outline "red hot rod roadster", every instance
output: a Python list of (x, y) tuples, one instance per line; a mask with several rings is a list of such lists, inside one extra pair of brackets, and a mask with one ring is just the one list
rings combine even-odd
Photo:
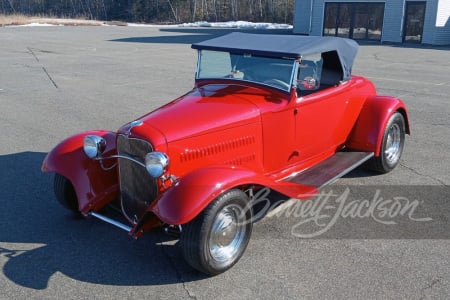
[[(191, 45), (198, 51), (198, 61), (194, 88), (183, 96), (125, 125), (116, 131), (95, 130), (74, 135), (60, 143), (46, 156), (41, 170), (54, 173), (54, 189), (56, 197), (64, 206), (87, 217), (95, 217), (126, 230), (132, 237), (139, 237), (145, 232), (156, 227), (165, 226), (178, 229), (182, 252), (187, 262), (199, 271), (212, 275), (224, 272), (235, 264), (243, 254), (251, 235), (254, 212), (249, 202), (255, 191), (266, 188), (296, 199), (309, 199), (322, 187), (364, 163), (377, 171), (385, 173), (395, 168), (401, 157), (406, 134), (410, 131), (407, 110), (403, 102), (397, 98), (377, 95), (374, 85), (366, 78), (350, 74), (358, 46), (353, 40), (339, 38), (235, 33), (226, 35)], [(102, 213), (103, 207), (114, 204), (118, 206), (124, 218), (120, 221)]]

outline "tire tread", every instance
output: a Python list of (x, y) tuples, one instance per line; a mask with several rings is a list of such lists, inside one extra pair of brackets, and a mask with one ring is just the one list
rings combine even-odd
[(59, 203), (66, 208), (78, 214), (78, 202), (76, 194), (72, 184), (68, 179), (60, 174), (55, 174), (54, 179), (54, 193)]

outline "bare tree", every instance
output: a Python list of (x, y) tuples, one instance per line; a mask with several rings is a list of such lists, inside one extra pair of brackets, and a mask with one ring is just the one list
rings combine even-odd
[(13, 13), (34, 14), (45, 14), (64, 17), (78, 17), (82, 16), (93, 19), (137, 21), (142, 22), (171, 22), (191, 22), (199, 20), (212, 21), (222, 21), (237, 20), (241, 19), (259, 22), (281, 22), (288, 23), (292, 22), (293, 14), (294, 0), (177, 0), (0, 0), (0, 13), (7, 14)]

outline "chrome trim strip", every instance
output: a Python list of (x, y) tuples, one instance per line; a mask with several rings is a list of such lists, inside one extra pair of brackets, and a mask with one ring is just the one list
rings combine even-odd
[(145, 164), (133, 158), (127, 156), (121, 155), (113, 155), (106, 157), (100, 157), (95, 159), (97, 160), (101, 160), (115, 158), (121, 158), (129, 160), (145, 168), (146, 167)]
[(127, 135), (125, 136), (129, 136), (131, 134), (131, 130), (135, 127), (141, 126), (143, 123), (143, 121), (141, 120), (135, 120), (130, 123), (130, 127), (129, 128), (125, 134)]
[(117, 166), (117, 163), (115, 163), (111, 166), (109, 167), (105, 167), (103, 163), (103, 160), (99, 160), (100, 164), (101, 167), (103, 171), (109, 171), (113, 169)]
[(201, 57), (201, 50), (198, 50), (197, 53), (197, 63), (196, 70), (195, 79), (199, 79), (200, 73), (200, 65), (201, 61), (200, 63)]
[(131, 227), (117, 221), (103, 215), (99, 214), (95, 212), (89, 212), (89, 216), (90, 215), (105, 222), (115, 226), (128, 232), (131, 232), (132, 228)]
[(290, 85), (291, 89), (293, 88), (297, 88), (297, 80), (298, 76), (299, 66), (298, 60), (294, 61), (293, 69), (292, 69)]

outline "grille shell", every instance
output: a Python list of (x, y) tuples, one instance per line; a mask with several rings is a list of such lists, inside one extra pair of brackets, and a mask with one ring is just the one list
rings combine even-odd
[(155, 178), (151, 177), (143, 166), (131, 160), (123, 157), (128, 157), (144, 164), (146, 154), (153, 151), (152, 145), (148, 142), (142, 139), (134, 138), (130, 138), (125, 135), (119, 134), (117, 137), (117, 149), (119, 156), (118, 162), (119, 164), (119, 176), (122, 211), (127, 219), (132, 223), (136, 224), (143, 214), (148, 206), (154, 201), (157, 196), (157, 182)]

